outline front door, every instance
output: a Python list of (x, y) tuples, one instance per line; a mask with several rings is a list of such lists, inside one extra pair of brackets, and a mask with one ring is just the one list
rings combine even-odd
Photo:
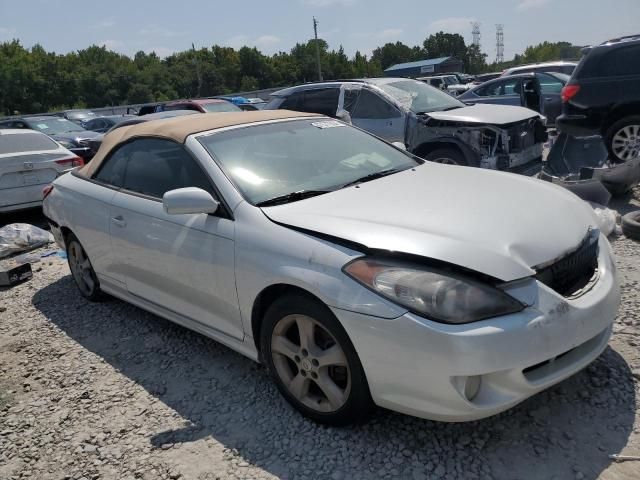
[(540, 112), (547, 117), (549, 124), (554, 124), (557, 117), (561, 114), (562, 110), (561, 90), (564, 86), (564, 83), (554, 76), (543, 73), (537, 73), (536, 76), (539, 83), (540, 99)]
[(238, 339), (243, 338), (243, 333), (235, 285), (234, 244), (234, 224), (222, 208), (217, 215), (197, 214), (168, 215), (163, 208), (161, 197), (166, 191), (189, 186), (202, 188), (216, 195), (206, 174), (194, 158), (187, 153), (183, 146), (167, 140), (146, 138), (131, 142), (122, 189), (113, 198), (110, 213), (110, 230), (112, 247), (118, 271), (123, 271), (127, 290), (132, 294), (157, 305)]

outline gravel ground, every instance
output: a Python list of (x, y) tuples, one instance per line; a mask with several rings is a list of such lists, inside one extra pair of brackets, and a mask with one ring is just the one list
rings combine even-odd
[[(423, 479), (439, 478), (458, 479), (640, 479), (640, 462), (611, 463), (607, 454), (640, 455), (640, 421), (635, 400), (640, 390), (640, 243), (621, 237), (613, 240), (622, 283), (623, 301), (609, 348), (586, 370), (497, 417), (465, 424), (449, 424), (426, 421), (379, 409), (368, 424), (344, 429), (321, 427), (302, 418), (286, 404), (268, 378), (265, 369), (211, 340), (117, 300), (92, 305), (76, 292), (64, 260), (52, 257), (34, 265), (34, 279), (8, 290), (0, 291), (0, 479), (259, 479), (367, 479), (374, 478)], [(611, 205), (622, 213), (640, 207), (640, 188), (632, 196)]]

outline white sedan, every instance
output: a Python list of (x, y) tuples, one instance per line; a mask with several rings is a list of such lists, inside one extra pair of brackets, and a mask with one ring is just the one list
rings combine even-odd
[(43, 194), (43, 189), (60, 175), (76, 167), (84, 165), (84, 161), (46, 135), (32, 130), (0, 129), (0, 212), (7, 212), (42, 206)]
[(254, 360), (264, 362), (283, 396), (304, 415), (324, 423), (343, 424), (361, 420), (377, 405), (416, 416), (445, 421), (473, 420), (496, 414), (581, 370), (606, 348), (620, 297), (611, 250), (590, 207), (571, 193), (551, 184), (511, 174), (426, 162), (342, 122), (312, 114), (264, 111), (194, 115), (120, 128), (106, 136), (100, 151), (90, 164), (56, 180), (43, 206), (58, 242), (67, 249), (71, 273), (82, 295), (93, 301), (105, 292), (214, 338)]

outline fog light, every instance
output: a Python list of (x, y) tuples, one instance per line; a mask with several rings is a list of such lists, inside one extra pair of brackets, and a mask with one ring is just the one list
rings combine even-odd
[(463, 390), (465, 398), (469, 401), (471, 401), (475, 398), (479, 391), (481, 384), (481, 376), (471, 376), (466, 379), (464, 386), (464, 390)]

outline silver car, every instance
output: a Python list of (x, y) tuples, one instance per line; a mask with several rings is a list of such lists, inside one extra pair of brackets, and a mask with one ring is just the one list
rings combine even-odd
[(44, 134), (32, 130), (0, 129), (0, 212), (16, 211), (41, 206), (43, 198), (43, 189), (60, 175), (67, 172), (73, 168), (84, 165), (83, 160)]
[(598, 230), (591, 207), (560, 187), (521, 176), (426, 162), (345, 123), (319, 115), (264, 110), (251, 112), (195, 115), (119, 128), (107, 135), (93, 162), (56, 180), (43, 206), (57, 241), (67, 250), (71, 272), (81, 294), (93, 301), (105, 292), (206, 335), (267, 366), (283, 396), (304, 415), (324, 423), (343, 424), (364, 419), (375, 404), (412, 415), (444, 421), (471, 420), (493, 415), (570, 376), (594, 360), (606, 348), (619, 301), (619, 288), (609, 243)]

